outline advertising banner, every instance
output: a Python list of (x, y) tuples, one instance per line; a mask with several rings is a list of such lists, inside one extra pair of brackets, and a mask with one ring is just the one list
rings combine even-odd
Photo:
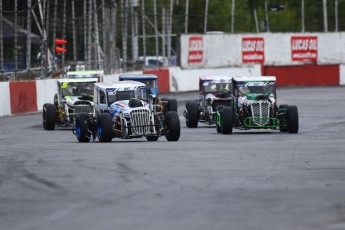
[(317, 36), (292, 36), (291, 39), (291, 47), (292, 61), (308, 61), (315, 62), (317, 61), (318, 53), (318, 40)]
[(260, 37), (242, 37), (242, 62), (245, 63), (252, 63), (250, 62), (259, 63), (263, 63), (264, 61), (264, 38)]
[(203, 37), (201, 36), (194, 36), (189, 38), (189, 46), (188, 59), (188, 63), (202, 63), (203, 59)]

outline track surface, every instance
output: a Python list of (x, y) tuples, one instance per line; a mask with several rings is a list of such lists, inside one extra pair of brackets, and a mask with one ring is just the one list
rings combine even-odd
[(160, 230), (192, 229), (199, 230), (221, 229), (250, 230), (306, 230), (345, 229), (345, 89), (341, 87), (320, 87), (316, 88), (286, 88), (278, 89), (279, 104), (298, 105), (301, 129), (298, 134), (287, 134), (272, 130), (255, 132), (234, 130), (232, 135), (216, 134), (216, 128), (203, 125), (196, 129), (187, 129), (182, 115), (184, 100), (197, 99), (197, 93), (189, 93), (167, 96), (179, 99), (179, 113), (182, 128), (180, 142), (167, 142), (164, 137), (154, 143), (141, 139), (124, 140), (114, 139), (112, 143), (78, 143), (71, 131), (59, 128), (54, 131), (43, 131), (41, 113), (12, 117), (0, 117), (0, 229), (9, 230), (107, 229)]

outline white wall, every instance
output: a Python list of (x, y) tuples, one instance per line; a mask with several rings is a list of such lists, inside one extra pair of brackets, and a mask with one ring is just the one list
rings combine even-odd
[[(304, 62), (292, 61), (291, 54), (291, 36), (317, 36), (318, 47), (317, 50), (318, 55), (317, 62), (319, 64), (345, 64), (345, 32), (330, 33), (266, 33), (244, 34), (209, 34), (211, 35), (195, 34), (181, 35), (181, 67), (184, 69), (207, 68), (213, 68), (235, 66), (243, 65), (242, 60), (242, 37), (257, 37), (264, 38), (264, 50), (265, 60), (263, 64), (268, 66), (287, 65), (297, 65), (304, 64)], [(203, 61), (200, 63), (188, 63), (188, 56), (190, 49), (189, 45), (190, 37), (195, 37), (195, 36), (203, 38), (203, 45), (202, 49), (203, 53)]]
[(54, 95), (57, 93), (58, 89), (57, 84), (57, 80), (55, 79), (50, 79), (48, 80), (36, 80), (37, 100), (37, 105), (38, 111), (42, 111), (43, 105), (43, 104), (48, 103), (53, 103), (54, 101)]
[(345, 85), (345, 65), (341, 65), (339, 66), (340, 70), (340, 80), (339, 84), (341, 85)]
[(0, 82), (0, 116), (10, 115), (11, 113), (10, 95), (9, 88), (9, 82)]
[[(104, 75), (103, 81), (106, 82), (114, 82), (118, 81), (119, 77), (122, 74), (114, 74), (110, 75)], [(125, 74), (142, 74), (142, 71), (135, 71), (133, 72), (128, 72)]]
[(233, 76), (261, 76), (261, 65), (250, 65), (252, 66), (242, 67), (223, 68), (207, 69), (203, 69), (183, 70), (179, 67), (173, 68), (169, 68), (170, 80), (170, 91), (173, 92), (194, 91), (199, 89), (199, 77), (202, 76)]

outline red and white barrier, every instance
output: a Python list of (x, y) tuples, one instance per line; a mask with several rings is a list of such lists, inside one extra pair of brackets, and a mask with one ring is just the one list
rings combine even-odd
[[(181, 92), (192, 91), (198, 90), (198, 82), (199, 76), (225, 75), (230, 76), (258, 76), (265, 75), (276, 76), (278, 86), (332, 86), (345, 85), (345, 65), (309, 65), (287, 66), (265, 66), (256, 65), (237, 67), (206, 69), (192, 69), (184, 70), (178, 67), (170, 68), (165, 68), (153, 70), (146, 70), (142, 72), (133, 72), (136, 73), (148, 73), (158, 75), (159, 93)], [(57, 91), (57, 86), (56, 79), (48, 80), (0, 82), (0, 116), (14, 115), (32, 112), (41, 111), (44, 103), (53, 103), (54, 96)], [(113, 82), (118, 80), (119, 74), (104, 76), (104, 81), (108, 81)]]

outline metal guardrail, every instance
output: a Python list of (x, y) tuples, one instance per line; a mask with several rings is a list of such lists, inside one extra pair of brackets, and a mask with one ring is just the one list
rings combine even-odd
[(30, 80), (45, 79), (54, 78), (58, 78), (62, 75), (64, 74), (64, 69), (62, 69), (54, 71), (50, 71), (47, 73), (47, 77), (42, 77), (41, 70), (40, 66), (36, 68), (32, 68), (28, 70), (24, 70), (8, 72), (0, 72), (0, 81), (13, 81)]

